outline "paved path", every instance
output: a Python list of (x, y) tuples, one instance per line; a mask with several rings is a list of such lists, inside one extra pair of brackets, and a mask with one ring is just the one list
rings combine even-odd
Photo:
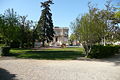
[(72, 60), (63, 60), (59, 61), (49, 60), (34, 60), (22, 59), (19, 59), (15, 60), (0, 60), (0, 80), (120, 80), (120, 65), (119, 60), (113, 61), (108, 60), (106, 61), (90, 61)]

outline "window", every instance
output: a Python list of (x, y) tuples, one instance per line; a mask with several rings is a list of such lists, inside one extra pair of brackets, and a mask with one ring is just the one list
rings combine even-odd
[(58, 37), (56, 37), (56, 43), (58, 41)]

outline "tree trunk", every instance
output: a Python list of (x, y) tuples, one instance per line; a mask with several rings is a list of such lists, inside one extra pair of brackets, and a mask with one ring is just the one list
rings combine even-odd
[(89, 49), (87, 43), (83, 43), (82, 45), (83, 45), (85, 51), (86, 57), (88, 57), (89, 51)]
[(5, 44), (6, 46), (10, 46), (10, 40), (5, 40)]
[(9, 46), (9, 41), (7, 39), (5, 42), (6, 47), (7, 46)]
[(104, 47), (106, 45), (106, 41), (104, 36), (103, 43)]
[(23, 48), (24, 48), (24, 42), (22, 40), (20, 47)]
[(33, 40), (32, 42), (32, 48), (34, 48), (34, 46), (35, 42)]
[(43, 39), (42, 46), (43, 47), (45, 47), (45, 41)]
[(102, 39), (102, 45), (104, 45), (105, 47), (106, 43), (105, 35)]
[(86, 56), (87, 58), (88, 56), (91, 51), (91, 45), (86, 44), (88, 43), (83, 43), (85, 44), (82, 44), (84, 48)]

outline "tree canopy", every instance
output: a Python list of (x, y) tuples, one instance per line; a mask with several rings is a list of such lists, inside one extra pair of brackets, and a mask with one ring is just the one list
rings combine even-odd
[(92, 46), (96, 44), (106, 45), (104, 44), (106, 44), (106, 40), (112, 40), (113, 38), (115, 39), (116, 34), (116, 30), (117, 32), (119, 27), (114, 24), (113, 23), (113, 22), (115, 19), (116, 16), (118, 20), (119, 17), (118, 16), (119, 13), (115, 13), (113, 10), (113, 8), (110, 3), (110, 1), (107, 1), (105, 5), (106, 7), (106, 9), (103, 9), (101, 10), (93, 6), (89, 3), (88, 2), (89, 12), (80, 17), (77, 17), (75, 21), (71, 24), (73, 31), (77, 38), (78, 36), (80, 40), (80, 41), (82, 44), (85, 50), (85, 51), (87, 57), (89, 53), (90, 53), (91, 49)]
[[(23, 46), (27, 45), (31, 44), (33, 36), (33, 34), (32, 36), (33, 32), (31, 28), (32, 26), (33, 28), (33, 21), (29, 20), (26, 20), (27, 16), (20, 16), (12, 9), (7, 9), (4, 14), (1, 14), (0, 17), (0, 38), (1, 42), (0, 43), (4, 43), (8, 46), (10, 46), (14, 44), (14, 46), (18, 44), (21, 44), (21, 47), (25, 47)], [(33, 43), (32, 45), (34, 45)]]

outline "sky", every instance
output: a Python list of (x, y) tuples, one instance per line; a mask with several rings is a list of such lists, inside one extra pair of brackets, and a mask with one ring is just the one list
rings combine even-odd
[[(69, 27), (71, 22), (74, 21), (77, 16), (82, 15), (88, 12), (88, 2), (91, 1), (93, 1), (91, 2), (97, 5), (95, 6), (101, 9), (105, 8), (104, 7), (105, 1), (107, 0), (53, 0), (54, 4), (52, 5), (51, 6), (51, 11), (53, 15), (52, 17), (54, 25), (54, 26), (65, 27)], [(11, 8), (13, 8), (16, 13), (17, 11), (17, 14), (24, 16), (24, 15), (28, 15), (28, 19), (27, 17), (28, 20), (38, 21), (40, 17), (42, 8), (40, 6), (40, 2), (47, 1), (45, 0), (0, 0), (0, 14), (3, 14), (4, 13), (6, 9)], [(113, 3), (116, 4), (118, 2), (120, 2), (120, 0), (113, 0)]]

